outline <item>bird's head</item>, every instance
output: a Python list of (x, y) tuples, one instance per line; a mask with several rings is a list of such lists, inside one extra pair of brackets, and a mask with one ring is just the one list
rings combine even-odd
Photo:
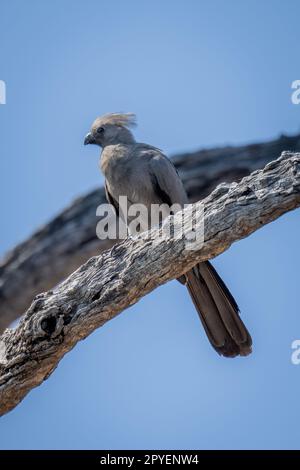
[(125, 144), (129, 144), (135, 142), (134, 138), (129, 128), (135, 125), (135, 115), (131, 113), (121, 114), (123, 113), (111, 113), (98, 117), (93, 123), (90, 132), (85, 136), (84, 145), (92, 144), (97, 145), (103, 148), (108, 145)]

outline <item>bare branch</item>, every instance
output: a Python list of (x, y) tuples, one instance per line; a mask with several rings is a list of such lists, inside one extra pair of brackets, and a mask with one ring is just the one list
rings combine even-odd
[[(147, 233), (135, 240), (128, 239), (97, 257), (92, 258), (59, 286), (54, 292), (50, 291), (37, 297), (15, 330), (7, 330), (0, 338), (0, 414), (4, 414), (16, 406), (32, 388), (38, 385), (49, 376), (63, 356), (75, 346), (77, 342), (111, 319), (159, 285), (179, 276), (198, 262), (212, 258), (225, 250), (234, 242), (246, 236), (290, 210), (300, 206), (300, 153), (294, 154), (286, 152), (277, 160), (270, 163), (262, 170), (256, 171), (239, 183), (222, 184), (205, 199), (205, 238), (203, 246), (196, 250), (188, 250), (184, 239), (162, 239), (157, 229), (152, 232), (152, 240)], [(200, 202), (184, 210), (191, 223), (190, 228), (198, 230), (201, 224), (192, 227), (193, 208), (200, 212)], [(181, 214), (176, 214), (173, 221), (176, 229)]]
[[(10, 252), (0, 266), (0, 332), (23, 313), (30, 303), (35, 295), (53, 287), (66, 277), (92, 256), (97, 255), (112, 246), (112, 242), (97, 240), (95, 229), (97, 223), (96, 210), (97, 206), (106, 201), (103, 188), (76, 200), (71, 206), (64, 210), (61, 214), (23, 243)], [(191, 202), (195, 202), (208, 195), (219, 183), (224, 182), (238, 181), (256, 169), (261, 168), (268, 162), (276, 158), (283, 150), (300, 151), (300, 135), (293, 137), (282, 136), (277, 140), (271, 142), (238, 147), (229, 147), (204, 150), (188, 154), (181, 154), (172, 158), (182, 178)]]

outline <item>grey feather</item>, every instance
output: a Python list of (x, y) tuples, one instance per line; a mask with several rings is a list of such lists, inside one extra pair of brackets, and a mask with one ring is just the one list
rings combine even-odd
[[(137, 203), (145, 205), (150, 212), (151, 204), (166, 204), (170, 206), (177, 203), (182, 208), (188, 201), (184, 188), (179, 176), (170, 160), (157, 148), (150, 145), (136, 142), (127, 127), (134, 122), (128, 115), (110, 114), (96, 119), (92, 127), (91, 134), (94, 142), (103, 148), (100, 165), (106, 181), (106, 189), (108, 198), (115, 206), (120, 196), (127, 196), (129, 204)], [(218, 353), (227, 357), (250, 354), (252, 341), (245, 326), (240, 317), (238, 306), (230, 292), (211, 264), (208, 262), (197, 265), (178, 280), (186, 284), (209, 340)], [(97, 130), (99, 125), (104, 127), (99, 134)], [(150, 220), (145, 220), (145, 227)]]

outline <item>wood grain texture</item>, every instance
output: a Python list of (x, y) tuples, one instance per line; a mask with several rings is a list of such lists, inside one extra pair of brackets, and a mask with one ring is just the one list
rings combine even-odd
[[(75, 346), (78, 341), (84, 338), (158, 286), (172, 279), (177, 278), (197, 263), (214, 257), (228, 248), (232, 243), (245, 237), (261, 227), (300, 205), (300, 152), (296, 154), (285, 152), (280, 158), (266, 165), (264, 169), (254, 172), (239, 183), (222, 183), (204, 200), (205, 212), (205, 237), (203, 246), (199, 245), (198, 249), (189, 250), (184, 239), (165, 238), (160, 236), (159, 229), (146, 233), (135, 239), (127, 239), (101, 255), (90, 259), (54, 290), (37, 296), (16, 329), (7, 329), (0, 338), (0, 415), (4, 414), (16, 406), (32, 388), (38, 385), (49, 376), (63, 356)], [(201, 202), (187, 207), (184, 211), (188, 221), (188, 234), (193, 230), (200, 231), (201, 221), (195, 223), (195, 213), (201, 210)], [(172, 220), (176, 229), (180, 220), (180, 212)]]

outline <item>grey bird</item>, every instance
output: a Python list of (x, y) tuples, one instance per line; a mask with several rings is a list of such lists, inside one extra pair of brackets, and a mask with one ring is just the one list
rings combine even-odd
[[(105, 188), (108, 202), (114, 206), (117, 213), (119, 213), (119, 196), (126, 196), (129, 204), (143, 204), (150, 210), (151, 204), (180, 204), (181, 207), (188, 202), (187, 196), (180, 178), (171, 161), (157, 148), (147, 144), (136, 142), (130, 129), (135, 123), (135, 114), (111, 113), (97, 118), (92, 125), (91, 130), (85, 138), (84, 144), (95, 144), (102, 148), (100, 167), (105, 177)], [(178, 280), (186, 285), (201, 320), (206, 333), (211, 344), (219, 354), (228, 357), (245, 356), (251, 353), (252, 339), (240, 317), (238, 305), (223, 281), (210, 262), (203, 262), (198, 264)]]

